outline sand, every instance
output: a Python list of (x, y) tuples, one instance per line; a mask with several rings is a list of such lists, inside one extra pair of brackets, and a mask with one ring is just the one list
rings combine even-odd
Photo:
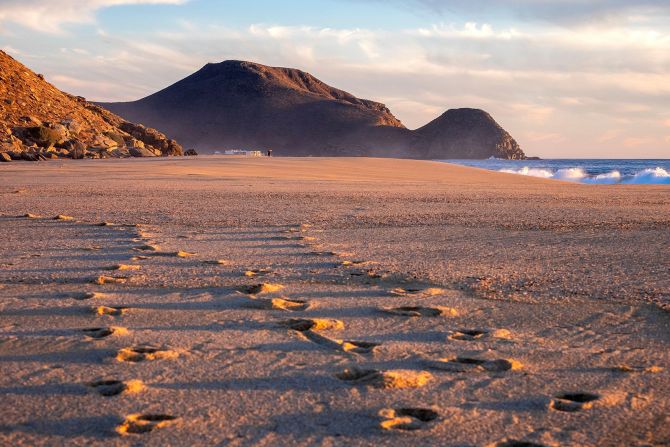
[(194, 158), (0, 164), (0, 415), (0, 445), (306, 445), (473, 446), (520, 445), (648, 446), (670, 444), (670, 189), (666, 186), (592, 186), (537, 179), (424, 161), (370, 159), (198, 157)]

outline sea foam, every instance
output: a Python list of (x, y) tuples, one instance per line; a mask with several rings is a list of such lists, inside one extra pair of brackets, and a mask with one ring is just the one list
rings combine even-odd
[(499, 172), (518, 174), (543, 178), (577, 182), (588, 184), (670, 184), (670, 172), (660, 167), (645, 169), (638, 172), (632, 175), (622, 175), (617, 169), (609, 172), (596, 175), (590, 175), (581, 168), (576, 167), (553, 170), (545, 168), (536, 168), (525, 166), (517, 169), (500, 169)]

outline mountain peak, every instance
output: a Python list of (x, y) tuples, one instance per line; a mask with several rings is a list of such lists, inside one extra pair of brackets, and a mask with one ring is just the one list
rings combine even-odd
[[(356, 155), (425, 158), (455, 158), (462, 156), (478, 158), (499, 157), (523, 157), (523, 153), (509, 135), (484, 111), (475, 109), (449, 110), (433, 122), (414, 132), (406, 129), (384, 104), (361, 98), (331, 86), (304, 71), (295, 68), (275, 67), (248, 61), (227, 60), (216, 63), (208, 63), (195, 73), (156, 93), (135, 102), (104, 104), (111, 110), (129, 119), (143, 122), (161, 129), (169, 129), (181, 142), (208, 151), (232, 148), (249, 149), (274, 149), (277, 155)], [(471, 132), (484, 134), (485, 138), (474, 137)], [(458, 146), (458, 142), (472, 145), (466, 148)]]
[(422, 139), (423, 149), (429, 158), (438, 158), (445, 154), (459, 154), (459, 157), (470, 158), (487, 158), (492, 155), (499, 158), (524, 159), (525, 155), (515, 140), (493, 118), (490, 114), (483, 110), (474, 108), (460, 108), (456, 109), (450, 109), (434, 120), (416, 131)]

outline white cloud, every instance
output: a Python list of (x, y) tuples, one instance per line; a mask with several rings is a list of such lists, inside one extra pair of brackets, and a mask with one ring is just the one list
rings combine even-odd
[(94, 21), (96, 11), (103, 8), (122, 5), (145, 4), (182, 4), (189, 0), (1, 0), (0, 5), (0, 25), (6, 22), (12, 22), (41, 32), (54, 33), (62, 32), (63, 24), (84, 23), (89, 23)]
[(13, 55), (17, 56), (22, 54), (23, 53), (19, 50), (13, 47), (8, 45), (3, 45), (5, 46), (0, 47), (0, 51), (1, 50), (11, 55)]
[(235, 27), (185, 20), (168, 29), (138, 37), (101, 30), (91, 42), (74, 37), (53, 47), (69, 49), (55, 58), (47, 38), (40, 46), (24, 47), (21, 40), (7, 41), (27, 55), (44, 57), (30, 60), (28, 64), (67, 91), (98, 100), (129, 100), (148, 95), (194, 72), (204, 64), (229, 59), (246, 59), (270, 65), (294, 67), (310, 72), (325, 82), (361, 97), (385, 102), (408, 127), (417, 128), (452, 107), (478, 107), (486, 109), (515, 137), (529, 154), (544, 156), (625, 156), (632, 146), (640, 156), (661, 156), (659, 145), (666, 138), (670, 117), (660, 114), (670, 101), (670, 33), (645, 23), (634, 28), (618, 25), (572, 27), (569, 31), (559, 27), (499, 26), (494, 23), (467, 21), (429, 25), (406, 30), (314, 27), (258, 24)]

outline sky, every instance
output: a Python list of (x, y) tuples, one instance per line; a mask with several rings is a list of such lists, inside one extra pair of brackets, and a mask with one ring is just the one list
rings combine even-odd
[(0, 0), (0, 47), (64, 91), (98, 101), (122, 101), (138, 99), (166, 87), (211, 62), (236, 59), (305, 70), (327, 83), (362, 98), (383, 102), (409, 129), (419, 128), (450, 108), (471, 107), (486, 109), (516, 139), (527, 154), (551, 158), (670, 158), (670, 0), (261, 0)]

